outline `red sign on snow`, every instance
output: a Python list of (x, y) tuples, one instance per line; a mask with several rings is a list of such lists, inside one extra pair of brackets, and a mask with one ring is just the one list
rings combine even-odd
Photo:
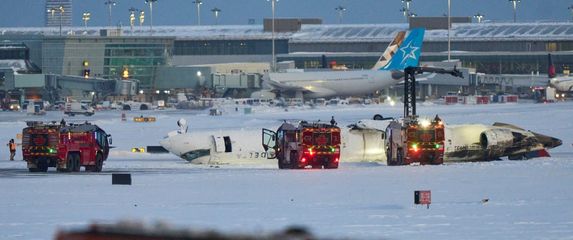
[(415, 204), (420, 204), (427, 205), (429, 209), (429, 205), (431, 204), (431, 191), (429, 190), (418, 190), (420, 191), (415, 191)]

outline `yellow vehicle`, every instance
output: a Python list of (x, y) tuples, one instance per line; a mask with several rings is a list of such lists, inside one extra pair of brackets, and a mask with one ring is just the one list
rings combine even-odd
[(145, 117), (141, 116), (139, 117), (134, 117), (133, 120), (135, 122), (155, 122), (156, 120), (156, 118), (154, 117)]

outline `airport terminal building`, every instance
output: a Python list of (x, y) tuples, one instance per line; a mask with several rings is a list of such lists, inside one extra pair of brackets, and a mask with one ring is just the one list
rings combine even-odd
[[(58, 28), (0, 28), (0, 41), (24, 47), (25, 54), (22, 58), (44, 74), (55, 74), (94, 77), (108, 79), (121, 79), (126, 77), (139, 80), (141, 89), (145, 91), (208, 88), (213, 88), (213, 76), (223, 74), (264, 74), (269, 68), (260, 68), (245, 70), (240, 67), (221, 67), (221, 63), (244, 67), (250, 63), (259, 64), (272, 62), (272, 44), (273, 34), (268, 20), (262, 25), (190, 26), (155, 26), (152, 33), (148, 27), (135, 27), (132, 32), (129, 28), (119, 29), (104, 29), (97, 27), (83, 28), (77, 27), (65, 28), (61, 37)], [(472, 23), (463, 19), (453, 23), (451, 30), (451, 59), (460, 60), (462, 66), (484, 74), (496, 74), (547, 75), (547, 56), (550, 52), (559, 73), (562, 66), (573, 66), (573, 22), (509, 23)], [(415, 27), (416, 24), (349, 24), (325, 25), (318, 20), (298, 19), (279, 19), (276, 24), (275, 35), (275, 51), (278, 62), (292, 61), (296, 68), (312, 69), (327, 68), (331, 63), (341, 64), (351, 69), (370, 69), (397, 33)], [(421, 57), (423, 62), (436, 62), (448, 60), (448, 31), (442, 27), (428, 24)], [(0, 69), (8, 68), (14, 57), (7, 47), (0, 47)], [(238, 86), (248, 88), (244, 83)]]

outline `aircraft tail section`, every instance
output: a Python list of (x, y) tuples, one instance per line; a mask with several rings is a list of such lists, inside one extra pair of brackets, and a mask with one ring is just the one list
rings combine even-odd
[(556, 71), (555, 67), (553, 63), (551, 54), (548, 54), (548, 77), (551, 78), (555, 78), (556, 76)]
[(403, 70), (407, 67), (414, 66), (418, 66), (424, 36), (425, 30), (424, 28), (416, 28), (411, 30), (409, 34), (406, 38), (402, 43), (395, 54), (388, 63), (387, 65), (379, 69), (384, 70)]
[(395, 54), (397, 51), (399, 47), (403, 42), (406, 34), (405, 31), (400, 31), (393, 40), (388, 46), (382, 55), (372, 69), (373, 70), (377, 70), (382, 68), (385, 67)]
[(551, 157), (549, 153), (548, 153), (546, 149), (540, 149), (540, 150), (529, 152), (523, 155), (527, 159), (543, 157)]

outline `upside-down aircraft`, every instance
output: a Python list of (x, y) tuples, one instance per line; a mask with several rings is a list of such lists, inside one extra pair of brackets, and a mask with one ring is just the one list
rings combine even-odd
[(295, 72), (276, 72), (265, 75), (263, 79), (266, 84), (272, 88), (272, 92), (278, 92), (306, 98), (324, 98), (338, 96), (357, 96), (366, 95), (393, 85), (399, 83), (403, 80), (403, 70), (409, 66), (418, 66), (425, 31), (422, 27), (411, 30), (407, 37), (404, 40), (405, 32), (399, 32), (372, 69), (351, 71)]
[[(445, 125), (444, 162), (492, 161), (505, 157), (511, 159), (524, 159), (549, 156), (546, 150), (562, 145), (561, 140), (530, 131), (509, 124), (495, 123), (493, 125), (473, 124), (451, 125)], [(225, 134), (218, 135), (211, 133), (188, 133), (185, 119), (181, 119), (177, 122), (181, 130), (170, 132), (165, 138), (160, 141), (161, 145), (171, 153), (192, 163), (205, 164), (244, 164), (275, 163), (267, 158), (267, 154), (261, 146), (261, 129), (226, 131)], [(378, 162), (386, 164), (387, 158), (385, 142), (386, 134), (386, 129), (393, 119), (383, 118), (380, 120), (362, 120), (345, 128), (341, 128), (341, 135), (342, 141), (340, 153), (340, 162)]]

